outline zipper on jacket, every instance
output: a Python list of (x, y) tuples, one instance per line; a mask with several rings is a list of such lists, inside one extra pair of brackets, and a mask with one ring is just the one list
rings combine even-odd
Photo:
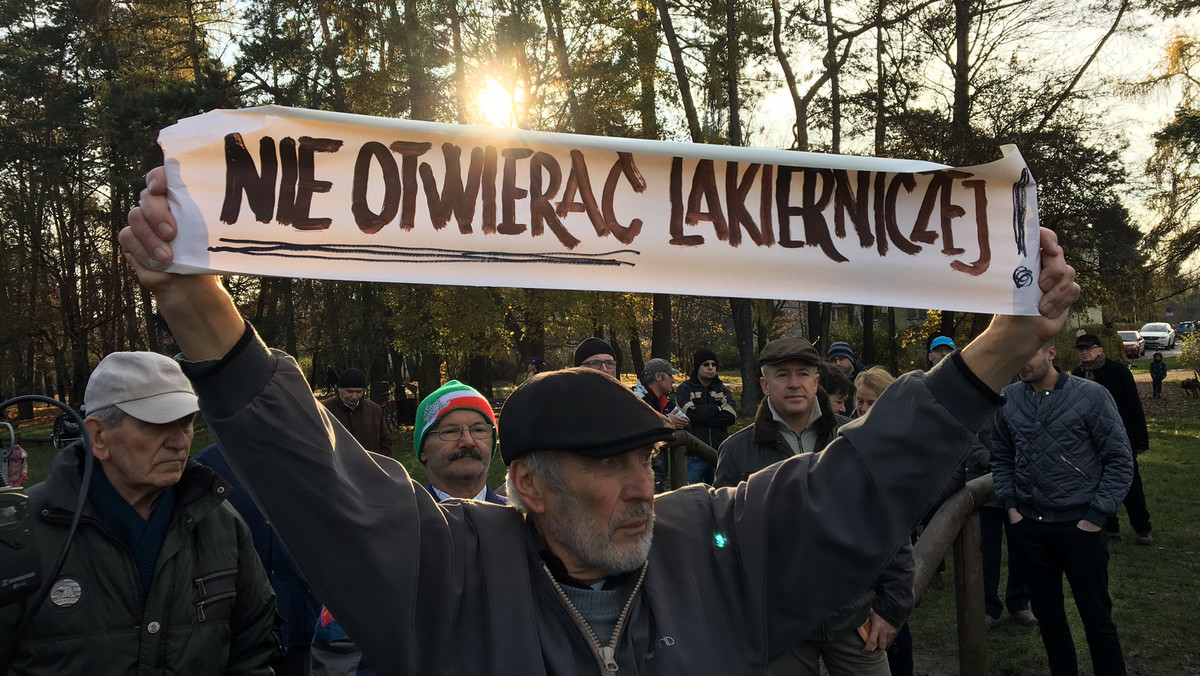
[(205, 583), (237, 575), (237, 569), (225, 569), (192, 579), (196, 591), (197, 599), (194, 604), (196, 609), (198, 622), (206, 622), (206, 614), (205, 607), (219, 601), (235, 597), (238, 591), (234, 589), (209, 596)]
[(559, 596), (570, 612), (577, 625), (588, 639), (594, 655), (602, 669), (602, 673), (609, 675), (617, 673), (618, 667), (615, 658), (615, 651), (627, 620), (634, 601), (644, 580), (648, 566), (648, 561), (643, 563), (640, 575), (615, 625), (611, 639), (607, 646), (600, 646), (598, 638), (590, 626), (567, 596), (558, 582), (553, 576), (545, 562), (541, 565)]
[(205, 607), (220, 601), (236, 597), (237, 592), (234, 590), (197, 601), (195, 605), (197, 612), (197, 621), (202, 623), (206, 621), (206, 614)]
[(1086, 479), (1090, 479), (1089, 475), (1084, 472), (1083, 470), (1066, 458), (1065, 454), (1060, 454), (1060, 458), (1064, 463), (1072, 468), (1076, 471), (1082, 476)]

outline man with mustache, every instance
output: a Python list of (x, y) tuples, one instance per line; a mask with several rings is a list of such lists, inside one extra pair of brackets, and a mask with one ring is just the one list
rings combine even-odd
[[(418, 405), (414, 428), (414, 449), (419, 460), (425, 465), (427, 477), (426, 489), (438, 502), (454, 498), (479, 500), (500, 505), (508, 505), (508, 499), (496, 493), (486, 482), (488, 471), (496, 446), (496, 419), (491, 405), (480, 392), (456, 380), (451, 380), (430, 394)], [(347, 635), (340, 623), (326, 608), (322, 608), (316, 638), (313, 643), (314, 674), (375, 674), (351, 637)]]
[(320, 409), (294, 359), (268, 349), (239, 312), (217, 277), (158, 273), (149, 262), (169, 263), (176, 226), (167, 202), (165, 172), (155, 169), (120, 238), (127, 258), (173, 332), (211, 428), (318, 592), (381, 674), (760, 674), (802, 634), (865, 587), (899, 546), (962, 457), (973, 434), (1002, 401), (998, 393), (1041, 344), (1060, 331), (1079, 288), (1052, 231), (1042, 231), (1039, 316), (998, 316), (977, 339), (930, 372), (905, 375), (888, 389), (865, 419), (847, 424), (827, 452), (795, 455), (725, 490), (693, 485), (655, 498), (650, 467), (653, 455), (675, 431), (618, 380), (592, 369), (570, 369), (533, 376), (506, 400), (499, 449), (507, 466), (511, 510), (472, 500), (437, 503), (392, 460), (367, 453)]
[(428, 482), (425, 488), (439, 501), (451, 498), (475, 499), (502, 505), (508, 504), (508, 499), (495, 493), (486, 483), (488, 472), (497, 443), (496, 418), (490, 403), (476, 390), (456, 380), (451, 380), (425, 398), (418, 406), (414, 431), (414, 449), (419, 460), (425, 465)]

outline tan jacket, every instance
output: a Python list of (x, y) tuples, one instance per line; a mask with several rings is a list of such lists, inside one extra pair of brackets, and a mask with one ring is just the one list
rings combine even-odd
[(334, 418), (342, 424), (366, 450), (390, 456), (392, 440), (381, 407), (377, 404), (364, 398), (354, 410), (347, 408), (340, 400), (336, 393), (331, 397), (321, 400), (322, 404), (327, 408)]

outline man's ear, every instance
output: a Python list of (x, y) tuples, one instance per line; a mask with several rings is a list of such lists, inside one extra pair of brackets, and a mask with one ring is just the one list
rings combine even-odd
[(108, 429), (97, 418), (86, 418), (84, 422), (87, 433), (89, 435), (92, 445), (93, 456), (99, 460), (107, 460), (111, 457), (111, 453), (106, 444), (107, 439), (106, 436)]
[(767, 380), (765, 376), (760, 376), (759, 381), (761, 391), (764, 396), (769, 394), (767, 386)]
[(509, 471), (514, 488), (519, 494), (521, 500), (531, 513), (542, 514), (545, 510), (545, 493), (548, 489), (540, 478), (531, 472), (523, 457), (515, 460), (510, 464)]

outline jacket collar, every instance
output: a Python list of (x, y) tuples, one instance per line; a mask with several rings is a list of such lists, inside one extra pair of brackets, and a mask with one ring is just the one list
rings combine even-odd
[(711, 389), (713, 387), (722, 385), (719, 375), (715, 375), (708, 385), (704, 385), (700, 380), (698, 376), (698, 372), (693, 371), (688, 382), (698, 387)]
[[(489, 485), (485, 485), (483, 501), (500, 505), (508, 505), (509, 501), (507, 497), (498, 495)], [(435, 501), (439, 501), (440, 499), (431, 483), (426, 483), (425, 488), (434, 499)]]
[[(42, 506), (49, 510), (49, 516), (74, 514), (82, 481), (84, 444), (77, 442), (64, 449), (55, 457), (49, 476), (42, 485)], [(230, 494), (231, 485), (211, 470), (189, 459), (180, 481), (174, 486), (177, 514), (186, 512), (196, 520), (213, 509)], [(84, 507), (83, 517), (99, 518), (89, 501)], [(92, 472), (100, 472), (99, 460)]]
[[(759, 405), (754, 422), (754, 439), (757, 444), (772, 444), (780, 441), (780, 435), (778, 427), (771, 413), (767, 398), (763, 398)], [(813, 426), (819, 438), (825, 438), (838, 424), (837, 417), (832, 411), (828, 396), (823, 389), (818, 388), (816, 398), (821, 414)]]

